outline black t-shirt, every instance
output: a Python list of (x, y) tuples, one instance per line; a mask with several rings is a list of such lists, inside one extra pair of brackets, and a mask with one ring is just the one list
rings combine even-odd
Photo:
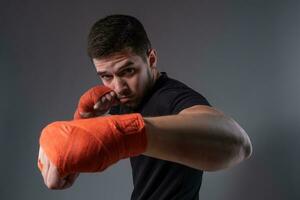
[[(202, 180), (203, 171), (194, 169), (184, 165), (143, 155), (138, 155), (140, 156), (131, 157), (130, 162), (132, 167), (132, 171), (134, 188), (133, 192), (131, 196), (131, 200), (195, 200), (199, 199), (199, 191)], [(110, 114), (122, 114), (134, 112), (138, 112), (144, 117), (151, 117), (178, 114), (183, 109), (196, 105), (206, 105), (211, 106), (203, 96), (179, 81), (169, 78), (165, 72), (161, 72), (160, 76), (155, 83), (153, 87), (143, 99), (139, 107), (135, 110), (129, 110), (122, 106), (115, 106), (110, 110)]]

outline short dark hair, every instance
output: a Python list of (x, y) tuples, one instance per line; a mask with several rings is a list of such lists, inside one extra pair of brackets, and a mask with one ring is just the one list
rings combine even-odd
[(119, 52), (129, 49), (134, 53), (144, 58), (146, 57), (147, 51), (151, 48), (151, 44), (144, 28), (140, 21), (134, 17), (126, 15), (110, 15), (97, 21), (92, 27), (88, 36), (88, 45), (87, 52), (88, 50), (88, 55), (91, 59), (96, 58), (101, 58)]

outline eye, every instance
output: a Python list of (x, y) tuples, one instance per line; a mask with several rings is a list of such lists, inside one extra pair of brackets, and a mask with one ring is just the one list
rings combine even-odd
[(101, 79), (107, 81), (111, 79), (113, 77), (110, 75), (103, 75), (102, 74)]
[(128, 68), (122, 71), (124, 72), (121, 74), (128, 75), (133, 75), (135, 73), (135, 69), (133, 68)]

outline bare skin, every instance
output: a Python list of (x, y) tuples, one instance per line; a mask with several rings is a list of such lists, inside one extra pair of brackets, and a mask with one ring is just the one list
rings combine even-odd
[[(200, 170), (211, 171), (219, 170), (233, 166), (250, 157), (252, 152), (252, 147), (251, 142), (246, 132), (231, 118), (214, 108), (202, 105), (198, 105), (182, 110), (179, 114), (170, 116), (152, 117), (144, 118), (148, 142), (147, 151), (143, 154), (161, 159), (177, 162)], [(104, 85), (110, 88), (115, 92), (105, 96), (105, 99), (100, 99), (94, 106), (95, 112), (91, 113), (80, 113), (84, 117), (92, 117), (102, 113), (108, 108), (116, 103), (124, 104), (130, 107), (136, 107), (149, 88), (152, 87), (159, 76), (159, 73), (156, 67), (157, 61), (156, 51), (152, 49), (147, 53), (146, 60), (128, 50), (123, 52), (117, 53), (105, 58), (93, 60), (97, 73), (100, 77)], [(43, 176), (46, 186), (51, 189), (64, 189), (71, 186), (78, 176), (78, 173), (64, 177), (60, 177), (55, 166), (49, 160), (40, 148), (39, 158), (43, 161)]]
[(176, 115), (148, 118), (144, 118), (146, 125), (146, 131), (148, 134), (149, 146), (144, 154), (153, 157), (171, 161), (183, 164), (199, 170), (208, 171), (215, 171), (231, 167), (244, 160), (250, 157), (252, 149), (249, 137), (246, 133), (234, 120), (215, 109), (204, 105), (197, 105), (192, 107), (185, 109)]

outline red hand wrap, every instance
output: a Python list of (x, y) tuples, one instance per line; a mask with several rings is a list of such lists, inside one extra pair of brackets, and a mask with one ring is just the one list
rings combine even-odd
[(147, 140), (144, 121), (141, 115), (137, 113), (121, 115), (116, 115), (101, 117), (71, 121), (61, 121), (52, 123), (43, 129), (40, 139), (40, 144), (47, 156), (58, 169), (60, 176), (62, 177), (71, 173), (80, 172), (91, 172), (102, 171), (112, 164), (121, 159), (138, 155), (146, 151), (147, 144)]
[(96, 102), (100, 100), (100, 98), (106, 94), (107, 94), (112, 91), (111, 89), (105, 86), (95, 86), (87, 91), (82, 95), (80, 99), (76, 110), (74, 115), (74, 119), (81, 119), (80, 113), (87, 112), (91, 112), (93, 111), (93, 107), (96, 103)]

